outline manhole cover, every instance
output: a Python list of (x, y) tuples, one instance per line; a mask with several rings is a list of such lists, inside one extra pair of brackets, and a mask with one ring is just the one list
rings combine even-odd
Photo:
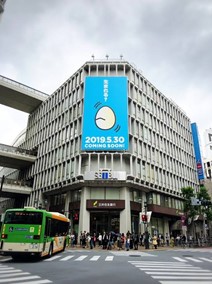
[(183, 255), (183, 257), (194, 257), (191, 255)]

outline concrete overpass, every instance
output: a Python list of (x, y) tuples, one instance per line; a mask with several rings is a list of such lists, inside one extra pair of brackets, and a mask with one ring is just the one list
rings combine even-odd
[(30, 114), (31, 113), (44, 101), (48, 98), (48, 95), (35, 89), (29, 87), (25, 85), (0, 75), (0, 104), (4, 105), (8, 107), (25, 112)]
[(35, 152), (19, 148), (20, 147), (13, 147), (8, 145), (0, 144), (0, 166), (10, 168), (17, 169), (21, 170), (19, 169), (25, 168), (30, 166), (35, 162), (36, 158), (36, 154)]
[[(9, 178), (4, 178), (4, 180), (3, 184), (2, 184), (2, 180), (3, 178), (0, 178), (0, 193), (0, 197), (7, 198), (16, 198), (19, 196), (26, 196), (30, 195), (31, 191), (32, 191), (32, 187), (31, 187), (24, 181), (8, 179)], [(1, 187), (1, 183), (2, 185)]]
[[(48, 95), (15, 81), (0, 75), (0, 104), (10, 107), (14, 109), (22, 111), (26, 113), (31, 113), (43, 102), (48, 98)], [(8, 145), (0, 144), (0, 166), (13, 169), (17, 169), (19, 170), (31, 166), (35, 162), (36, 158), (36, 153), (32, 151), (25, 150), (18, 147), (13, 147)], [(32, 190), (31, 186), (27, 185), (25, 181), (11, 180), (10, 181), (6, 176), (0, 190), (0, 197), (13, 198), (18, 198), (18, 196), (26, 196), (30, 194)], [(0, 177), (0, 185), (2, 179)]]

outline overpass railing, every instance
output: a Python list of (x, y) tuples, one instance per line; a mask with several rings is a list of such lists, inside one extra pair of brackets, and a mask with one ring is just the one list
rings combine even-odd
[(3, 76), (1, 74), (0, 76), (0, 81), (2, 81), (12, 85), (28, 91), (34, 93), (35, 95), (44, 96), (42, 97), (47, 98), (48, 96), (49, 95), (45, 93), (37, 90), (28, 86), (11, 79)]
[(18, 147), (10, 146), (11, 145), (0, 144), (0, 150), (2, 151), (14, 153), (19, 154), (26, 155), (37, 156), (37, 151), (33, 150), (29, 150)]

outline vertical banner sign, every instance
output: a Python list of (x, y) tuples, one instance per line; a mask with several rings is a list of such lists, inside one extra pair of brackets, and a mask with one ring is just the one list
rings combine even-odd
[(84, 98), (83, 128), (82, 137), (82, 150), (93, 151), (101, 151), (108, 150), (106, 151), (128, 150), (128, 107), (127, 84), (127, 77), (86, 77), (85, 83)]
[(198, 179), (200, 180), (204, 180), (204, 173), (202, 160), (199, 141), (199, 136), (197, 127), (196, 123), (192, 123), (191, 126), (192, 134), (193, 138), (194, 148), (196, 163), (197, 171), (198, 175)]

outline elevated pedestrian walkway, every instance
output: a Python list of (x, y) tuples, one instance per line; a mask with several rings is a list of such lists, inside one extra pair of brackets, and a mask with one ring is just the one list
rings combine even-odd
[(30, 114), (31, 113), (44, 101), (48, 98), (48, 95), (35, 89), (29, 87), (16, 81), (10, 79), (1, 75), (0, 76), (0, 104), (4, 105), (11, 108), (25, 112)]
[(38, 153), (28, 150), (3, 144), (0, 144), (0, 166), (9, 168), (18, 169), (25, 168), (32, 165), (35, 162), (37, 154)]

